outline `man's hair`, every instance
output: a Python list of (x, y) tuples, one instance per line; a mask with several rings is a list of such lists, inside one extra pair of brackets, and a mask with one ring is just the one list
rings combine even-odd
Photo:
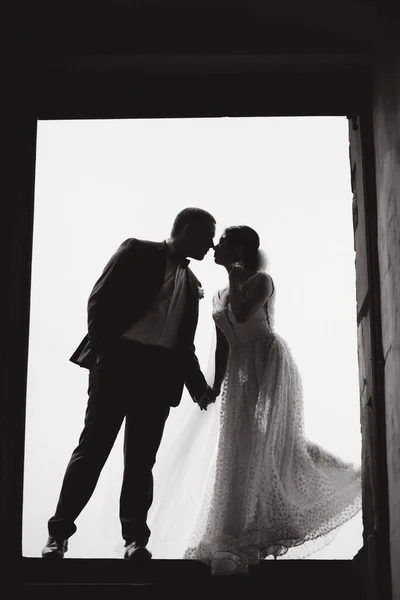
[(202, 209), (198, 208), (186, 208), (179, 212), (174, 221), (171, 232), (171, 236), (175, 236), (179, 234), (188, 224), (196, 228), (201, 228), (210, 224), (216, 224), (215, 218), (208, 212)]

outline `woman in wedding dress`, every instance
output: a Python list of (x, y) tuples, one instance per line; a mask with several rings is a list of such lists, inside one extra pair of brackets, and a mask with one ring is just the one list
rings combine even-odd
[(229, 274), (229, 286), (215, 294), (213, 301), (213, 316), (218, 329), (214, 389), (218, 396), (221, 386), (220, 428), (218, 444), (200, 508), (184, 557), (201, 560), (211, 565), (213, 572), (246, 571), (248, 566), (270, 555), (275, 557), (285, 554), (287, 550), (314, 540), (334, 530), (361, 509), (360, 469), (339, 459), (304, 437), (302, 385), (299, 372), (287, 344), (273, 329), (274, 284), (270, 276), (262, 269), (258, 234), (252, 229), (244, 226), (227, 228), (215, 250), (215, 262), (225, 267)]
[(149, 524), (152, 531), (149, 546), (155, 558), (181, 558), (198, 560), (210, 565), (213, 575), (246, 572), (249, 565), (266, 558), (304, 558), (332, 541), (340, 527), (361, 509), (361, 469), (340, 459), (306, 438), (304, 432), (302, 387), (300, 374), (287, 344), (274, 329), (275, 288), (272, 279), (265, 270), (257, 233), (247, 226), (227, 227), (215, 249), (215, 263), (228, 269), (229, 285), (215, 294), (213, 300), (213, 316), (216, 326), (215, 370), (212, 383), (217, 401), (205, 411), (189, 402), (168, 430), (168, 423), (155, 465), (155, 498), (149, 514)]

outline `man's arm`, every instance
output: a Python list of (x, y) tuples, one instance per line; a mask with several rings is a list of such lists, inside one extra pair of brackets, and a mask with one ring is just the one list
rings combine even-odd
[(200, 367), (196, 352), (194, 341), (195, 334), (198, 322), (198, 300), (196, 307), (184, 319), (179, 328), (181, 333), (179, 345), (181, 350), (181, 354), (182, 366), (184, 370), (184, 383), (192, 398), (196, 402), (207, 392), (211, 389), (207, 383)]
[(193, 400), (196, 402), (210, 389), (201, 370), (195, 351), (195, 345), (192, 343), (187, 352), (186, 357), (185, 384)]
[(110, 259), (101, 276), (95, 284), (89, 298), (88, 305), (88, 332), (91, 349), (98, 355), (103, 354), (106, 350), (119, 337), (122, 310), (124, 301), (127, 281), (135, 271), (135, 263), (137, 258), (136, 248), (137, 240), (129, 239), (121, 244), (117, 251)]

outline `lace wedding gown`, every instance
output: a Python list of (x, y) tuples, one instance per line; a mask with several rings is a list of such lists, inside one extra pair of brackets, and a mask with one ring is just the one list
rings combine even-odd
[[(314, 553), (332, 541), (341, 525), (354, 516), (361, 508), (361, 473), (358, 467), (343, 461), (307, 439), (304, 434), (302, 385), (297, 367), (287, 344), (273, 329), (275, 291), (264, 308), (245, 323), (237, 323), (230, 307), (223, 308), (217, 292), (213, 298), (213, 318), (229, 342), (230, 352), (227, 369), (220, 396), (206, 411), (200, 411), (185, 391), (180, 406), (172, 411), (168, 419), (153, 471), (155, 485), (153, 502), (148, 518), (151, 535), (148, 546), (156, 559), (196, 559), (211, 565), (212, 573), (246, 572), (249, 565), (265, 558), (303, 558)], [(118, 534), (115, 506), (110, 497), (105, 499), (104, 510), (106, 536), (113, 541), (116, 556), (122, 556), (123, 544)], [(117, 493), (122, 477), (122, 466), (112, 469), (109, 495)], [(208, 383), (213, 384), (213, 372), (205, 372)], [(214, 348), (211, 349), (210, 366), (214, 364)]]
[(303, 550), (291, 553), (290, 558), (301, 558), (320, 549), (313, 541), (320, 538), (320, 547), (333, 539), (326, 536), (352, 517), (361, 509), (361, 474), (359, 468), (343, 461), (304, 437), (302, 384), (298, 370), (287, 344), (273, 329), (273, 316), (274, 292), (266, 306), (248, 321), (240, 324), (236, 321), (230, 306), (223, 307), (217, 293), (213, 299), (213, 318), (229, 342), (230, 354), (221, 394), (220, 417), (220, 429), (216, 451), (209, 469), (198, 514), (183, 558), (196, 559), (210, 564), (214, 573), (247, 571), (248, 565), (268, 556), (277, 557), (287, 553), (290, 548)]

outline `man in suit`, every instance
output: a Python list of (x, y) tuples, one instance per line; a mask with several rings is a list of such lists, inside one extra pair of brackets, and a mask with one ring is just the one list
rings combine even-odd
[(198, 318), (198, 306), (202, 286), (189, 268), (187, 256), (201, 261), (213, 244), (216, 220), (203, 209), (186, 208), (177, 215), (169, 239), (159, 243), (131, 238), (125, 241), (111, 258), (91, 292), (88, 303), (88, 333), (69, 360), (89, 370), (88, 400), (83, 430), (66, 470), (55, 514), (48, 522), (49, 539), (42, 553), (43, 558), (63, 558), (68, 548), (68, 538), (76, 532), (75, 520), (89, 501), (125, 417), (124, 471), (120, 500), (120, 517), (125, 547), (125, 558), (137, 561), (150, 559), (151, 555), (146, 547), (150, 533), (146, 520), (153, 497), (153, 480), (152, 471), (170, 407), (178, 407), (185, 384), (194, 401), (203, 409), (216, 398), (205, 380), (195, 353), (194, 339)]

